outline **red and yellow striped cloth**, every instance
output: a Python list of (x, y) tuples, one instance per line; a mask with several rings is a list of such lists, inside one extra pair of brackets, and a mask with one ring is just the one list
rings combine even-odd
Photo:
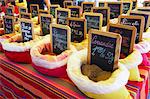
[[(60, 78), (49, 77), (41, 74), (33, 69), (31, 66), (32, 65), (21, 64), (17, 64), (10, 61), (2, 54), (0, 54), (0, 77), (1, 81), (0, 86), (1, 91), (0, 92), (0, 98), (24, 98), (49, 98), (47, 97), (56, 98), (86, 98), (86, 96), (78, 90), (74, 84), (69, 80)], [(148, 91), (148, 72), (150, 69), (148, 66), (139, 66), (140, 70), (141, 76), (144, 80), (143, 82), (128, 82), (128, 84), (126, 86), (130, 93), (133, 98), (134, 99), (140, 99), (140, 97), (147, 97)]]

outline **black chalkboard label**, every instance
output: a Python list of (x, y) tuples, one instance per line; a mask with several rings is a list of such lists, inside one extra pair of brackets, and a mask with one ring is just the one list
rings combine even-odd
[(2, 6), (5, 6), (6, 5), (6, 1), (5, 0), (1, 0), (0, 3), (1, 1)]
[(132, 8), (131, 2), (123, 2), (123, 14), (127, 14)]
[(11, 7), (6, 8), (6, 12), (5, 15), (10, 16), (14, 16), (14, 7), (11, 6)]
[(68, 6), (68, 7), (71, 11), (71, 17), (75, 17), (80, 18), (81, 16), (81, 7), (79, 6)]
[(83, 15), (84, 17), (87, 21), (87, 33), (88, 33), (90, 29), (94, 29), (101, 30), (102, 26), (103, 21), (102, 23), (103, 19), (102, 17), (103, 17), (101, 13), (84, 13)]
[(145, 20), (144, 28), (144, 32), (147, 32), (145, 31), (149, 28), (150, 18), (150, 14), (145, 12), (137, 11), (132, 11), (131, 10), (130, 15), (143, 16), (144, 16)]
[(60, 5), (51, 5), (49, 9), (50, 14), (53, 15), (54, 19), (55, 17), (55, 9), (60, 7)]
[(31, 19), (31, 14), (30, 13), (26, 13), (22, 12), (21, 11), (20, 18)]
[(140, 7), (142, 8), (137, 8), (138, 11), (150, 12), (150, 7)]
[(71, 17), (70, 16), (70, 9), (61, 8), (57, 8), (56, 11), (56, 18), (57, 24), (67, 25), (67, 18)]
[(104, 7), (105, 6), (105, 2), (99, 2), (99, 7)]
[(64, 8), (67, 8), (69, 6), (73, 6), (73, 1), (64, 1), (63, 4)]
[(142, 23), (145, 23), (144, 17), (142, 16), (130, 16), (132, 15), (128, 16), (122, 16), (124, 15), (120, 16), (119, 17), (119, 23), (124, 25), (135, 26), (137, 30), (136, 34), (136, 38), (135, 43), (140, 43), (138, 42), (142, 41), (142, 35), (144, 31), (144, 24)]
[(108, 7), (93, 7), (92, 10), (94, 13), (99, 13), (103, 14), (103, 25), (101, 26), (106, 26), (107, 24), (108, 22), (109, 24), (110, 16), (110, 8)]
[(89, 34), (89, 38), (88, 55), (88, 64), (92, 65), (93, 64), (94, 64), (100, 67), (102, 70), (107, 71), (111, 71), (111, 72), (118, 68), (118, 62), (120, 54), (121, 40), (121, 36), (118, 34), (113, 33), (115, 34), (113, 34), (109, 32), (104, 32), (97, 30), (90, 30)]
[(39, 12), (39, 5), (35, 4), (31, 4), (30, 6), (30, 10), (32, 18), (33, 18), (37, 16), (38, 16)]
[(22, 3), (23, 1), (24, 0), (19, 0), (19, 3)]
[(28, 41), (33, 40), (33, 24), (31, 20), (27, 19), (21, 19), (20, 23), (21, 27), (22, 38), (23, 42), (27, 42)]
[(15, 33), (14, 32), (14, 18), (10, 16), (5, 16), (4, 19), (4, 23), (3, 23), (5, 34)]
[(150, 7), (150, 1), (144, 1), (143, 6), (146, 7)]
[(132, 6), (132, 10), (136, 8), (137, 6), (137, 1), (135, 1), (137, 0), (133, 1)]
[(110, 9), (110, 19), (118, 18), (119, 15), (121, 15), (123, 10), (122, 11), (123, 7), (123, 6), (121, 2), (107, 2), (107, 5)]
[(70, 26), (71, 30), (71, 42), (75, 42), (79, 43), (83, 41), (86, 37), (86, 20), (82, 18), (68, 18), (68, 26)]
[(69, 26), (57, 24), (53, 24), (50, 26), (51, 28), (50, 27), (51, 31), (50, 29), (51, 34), (50, 32), (51, 36), (51, 49), (53, 53), (57, 54), (57, 55), (62, 53), (64, 51), (70, 49), (70, 43), (71, 39), (70, 30)]
[(19, 11), (20, 15), (22, 12), (27, 13), (27, 11), (28, 13), (27, 8), (23, 7), (19, 7)]
[(121, 50), (121, 54), (120, 58), (124, 58), (128, 56), (128, 55), (132, 53), (135, 42), (136, 28), (134, 26), (130, 26), (118, 24), (108, 24), (107, 29), (107, 31), (120, 34), (121, 35), (123, 39), (122, 38)]
[(52, 23), (53, 17), (52, 15), (44, 14), (40, 14), (40, 23), (42, 34), (43, 35), (51, 34), (50, 33), (50, 24)]
[(83, 13), (86, 12), (91, 12), (92, 7), (96, 6), (95, 5), (95, 3), (93, 2), (82, 2), (82, 7)]

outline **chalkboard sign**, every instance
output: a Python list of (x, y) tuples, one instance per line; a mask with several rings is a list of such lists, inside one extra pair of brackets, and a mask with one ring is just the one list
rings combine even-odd
[(51, 40), (50, 38), (51, 42), (51, 49), (52, 53), (58, 54), (57, 55), (62, 53), (64, 51), (70, 49), (71, 35), (70, 31), (71, 31), (69, 26), (65, 25), (55, 24), (51, 24), (50, 28), (50, 32)]
[(136, 34), (136, 38), (135, 43), (140, 43), (138, 42), (142, 41), (142, 35), (144, 31), (144, 24), (142, 23), (145, 23), (145, 20), (143, 16), (130, 16), (132, 15), (128, 16), (125, 16), (121, 15), (120, 17), (119, 15), (119, 23), (124, 25), (135, 26), (137, 30)]
[(138, 7), (137, 10), (139, 11), (150, 12), (150, 7)]
[(20, 18), (31, 19), (31, 14), (29, 13), (22, 12), (21, 11)]
[(64, 8), (67, 8), (69, 6), (73, 6), (73, 1), (64, 1), (63, 4)]
[(25, 13), (29, 12), (27, 10), (27, 8), (23, 7), (19, 7), (19, 13), (23, 12)]
[(50, 24), (52, 23), (53, 17), (52, 15), (46, 14), (40, 14), (40, 23), (42, 34), (43, 35), (51, 34), (50, 33)]
[(19, 3), (22, 3), (23, 1), (24, 0), (19, 0)]
[(122, 14), (123, 9), (123, 5), (122, 2), (107, 2), (107, 5), (110, 9), (110, 19), (118, 18), (118, 16)]
[(146, 7), (150, 7), (150, 1), (144, 1), (143, 6)]
[(70, 12), (71, 13), (70, 9), (61, 8), (57, 8), (56, 11), (55, 15), (56, 13), (55, 17), (56, 15), (56, 23), (58, 24), (67, 25), (67, 18), (71, 17), (70, 16)]
[(14, 18), (11, 16), (5, 16), (3, 20), (3, 24), (5, 33), (6, 34), (14, 33)]
[(55, 17), (55, 10), (56, 8), (60, 8), (60, 5), (50, 5), (49, 10), (50, 14), (53, 15), (54, 19)]
[(106, 26), (107, 24), (108, 22), (109, 24), (110, 16), (110, 8), (108, 7), (93, 7), (92, 10), (92, 12), (96, 13), (100, 13), (103, 14), (103, 25), (101, 26)]
[(30, 10), (32, 18), (33, 18), (37, 16), (38, 16), (39, 12), (39, 5), (35, 4), (31, 4), (30, 6)]
[(138, 11), (132, 11), (131, 10), (130, 15), (143, 16), (144, 16), (145, 20), (144, 28), (144, 32), (147, 32), (145, 31), (149, 28), (150, 18), (150, 14), (146, 12)]
[(6, 12), (5, 15), (10, 16), (14, 16), (14, 7), (12, 6), (10, 6), (6, 8)]
[(134, 26), (123, 25), (119, 24), (108, 24), (107, 29), (107, 31), (120, 34), (122, 37), (121, 51), (121, 55), (120, 58), (125, 58), (126, 57), (133, 52), (133, 48), (135, 43), (136, 29)]
[(95, 3), (93, 2), (82, 2), (82, 7), (83, 13), (86, 12), (91, 12), (92, 7), (95, 7)]
[(123, 5), (123, 14), (125, 14), (129, 13), (132, 9), (132, 2), (127, 1), (126, 3), (124, 0)]
[(45, 10), (40, 9), (39, 12), (39, 14), (49, 14), (49, 12)]
[(81, 16), (81, 7), (79, 6), (68, 6), (68, 9), (72, 10), (71, 11), (71, 17), (75, 17), (80, 18)]
[(86, 22), (87, 28), (87, 33), (88, 33), (90, 29), (94, 29), (101, 30), (103, 21), (103, 15), (100, 13), (85, 13), (83, 14), (84, 18), (88, 21)]
[(22, 41), (25, 42), (29, 41), (34, 39), (33, 32), (33, 24), (31, 20), (27, 19), (21, 19), (20, 21), (20, 25), (22, 37)]
[(71, 30), (71, 42), (75, 42), (79, 43), (83, 41), (86, 37), (86, 32), (87, 34), (86, 29), (86, 20), (83, 18), (68, 18), (68, 26), (70, 26)]
[(137, 0), (133, 0), (132, 2), (133, 2), (132, 6), (132, 10), (136, 8), (137, 6)]
[(2, 6), (6, 6), (6, 0), (0, 0), (0, 2)]
[(99, 7), (105, 7), (106, 6), (106, 2), (101, 2), (103, 1), (99, 2)]
[(88, 64), (92, 65), (93, 64), (97, 65), (98, 66), (103, 70), (105, 71), (109, 71), (113, 72), (114, 70), (118, 68), (118, 62), (120, 54), (121, 40), (122, 40), (120, 35), (118, 34), (107, 32), (105, 32), (98, 30), (93, 30), (91, 29), (89, 33), (89, 37), (88, 52)]

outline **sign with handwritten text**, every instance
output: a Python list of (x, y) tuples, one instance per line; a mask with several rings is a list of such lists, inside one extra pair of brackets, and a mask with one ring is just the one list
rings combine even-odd
[(88, 64), (92, 65), (93, 64), (94, 64), (100, 67), (102, 70), (107, 71), (111, 71), (111, 72), (118, 68), (118, 62), (120, 54), (121, 40), (121, 36), (118, 34), (113, 33), (115, 34), (113, 34), (109, 32), (103, 32), (99, 30), (95, 30), (91, 29), (89, 33), (89, 37), (88, 52)]
[(55, 18), (55, 9), (60, 7), (60, 5), (50, 5), (49, 10), (50, 14), (54, 17), (52, 18)]
[(103, 21), (103, 17), (101, 13), (84, 13), (83, 15), (86, 20), (87, 20), (86, 25), (87, 23), (87, 33), (88, 33), (90, 29), (94, 29), (101, 30)]
[(123, 8), (123, 6), (121, 2), (107, 2), (107, 5), (110, 9), (110, 19), (118, 18), (118, 16), (122, 14)]
[(149, 28), (150, 20), (150, 14), (146, 12), (138, 11), (132, 11), (131, 10), (130, 15), (139, 16), (144, 16), (145, 20), (145, 25), (143, 22), (144, 26), (144, 32), (147, 32), (145, 31)]
[(73, 6), (73, 1), (64, 1), (63, 4), (64, 8), (67, 8), (69, 6)]
[(61, 8), (57, 8), (56, 11), (56, 23), (58, 24), (67, 25), (67, 18), (71, 17), (70, 16), (70, 9)]
[(30, 10), (32, 18), (33, 18), (37, 16), (38, 16), (39, 12), (39, 5), (35, 4), (31, 4), (30, 6)]
[(42, 34), (43, 35), (51, 34), (50, 33), (50, 24), (52, 23), (53, 17), (52, 15), (44, 14), (40, 14), (40, 23)]
[(20, 18), (31, 19), (31, 14), (30, 13), (26, 13), (22, 12), (21, 11)]
[(71, 30), (71, 41), (74, 42), (78, 42), (79, 43), (83, 41), (86, 37), (86, 20), (82, 18), (68, 18), (68, 26), (70, 26)]
[(5, 16), (3, 20), (4, 20), (3, 24), (5, 33), (6, 34), (14, 33), (14, 18), (10, 16)]
[(92, 12), (96, 13), (100, 13), (103, 14), (103, 25), (101, 26), (105, 26), (109, 23), (110, 17), (110, 8), (108, 7), (93, 7), (92, 10)]
[(23, 42), (27, 42), (28, 41), (33, 40), (33, 24), (31, 20), (27, 19), (22, 19), (20, 20), (21, 30), (22, 38)]
[(68, 6), (68, 9), (72, 10), (71, 11), (71, 17), (75, 17), (80, 18), (81, 16), (81, 7), (79, 6)]
[(93, 2), (82, 2), (82, 7), (83, 13), (86, 12), (91, 12), (92, 7), (96, 6), (95, 5), (95, 3)]
[(132, 2), (127, 1), (126, 3), (124, 0), (123, 5), (123, 14), (127, 14), (128, 12), (132, 10)]
[(121, 51), (121, 55), (120, 58), (125, 58), (126, 57), (133, 52), (133, 48), (135, 43), (136, 29), (134, 26), (130, 26), (118, 24), (110, 24), (112, 23), (108, 24), (107, 29), (107, 31), (114, 33), (117, 33), (121, 35), (122, 37)]
[(119, 15), (119, 23), (124, 25), (135, 26), (137, 30), (136, 34), (136, 38), (135, 43), (140, 43), (138, 42), (142, 41), (142, 35), (144, 31), (144, 24), (142, 23), (145, 23), (144, 17), (142, 16), (130, 16), (132, 15), (128, 16), (125, 16), (121, 15), (120, 17)]
[(6, 8), (6, 11), (5, 15), (10, 16), (14, 16), (14, 8), (15, 7), (11, 6)]
[(54, 24), (53, 23), (50, 27), (51, 31), (50, 29), (51, 34), (50, 32), (51, 38), (51, 49), (53, 53), (57, 54), (57, 55), (62, 53), (64, 51), (70, 49), (71, 34), (70, 33), (70, 27), (66, 25)]

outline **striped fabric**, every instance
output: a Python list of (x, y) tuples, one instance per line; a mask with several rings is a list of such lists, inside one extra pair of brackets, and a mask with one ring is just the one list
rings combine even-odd
[[(7, 98), (44, 98), (44, 99), (49, 97), (54, 98), (88, 98), (83, 94), (81, 93), (69, 79), (65, 79), (59, 78), (50, 77), (43, 75), (36, 71), (30, 66), (32, 65), (21, 64), (17, 64), (10, 61), (1, 53), (0, 54), (0, 77), (1, 81), (0, 86), (1, 91), (0, 92), (0, 97)], [(130, 93), (133, 98), (134, 99), (140, 99), (140, 97), (146, 97), (148, 92), (148, 73), (149, 67), (143, 66), (139, 66), (140, 70), (141, 76), (144, 80), (143, 82), (130, 82), (130, 80), (126, 86)]]

